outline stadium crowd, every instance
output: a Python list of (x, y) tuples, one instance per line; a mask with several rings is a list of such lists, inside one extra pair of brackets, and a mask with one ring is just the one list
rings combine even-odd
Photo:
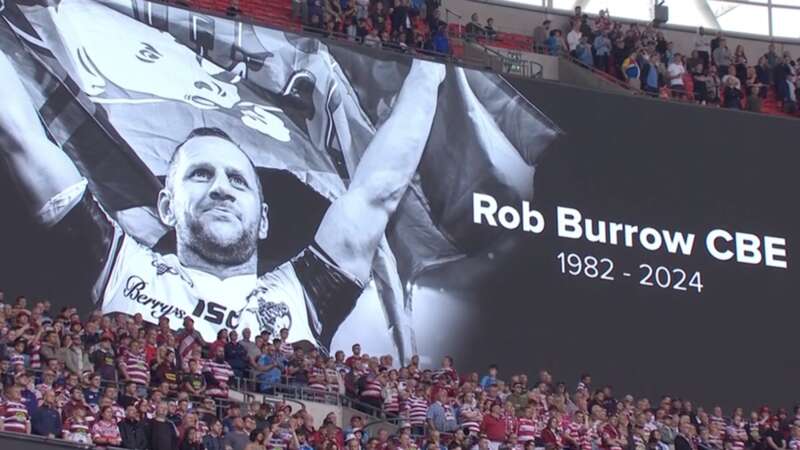
[(405, 52), (434, 52), (440, 54), (451, 54), (446, 22), (441, 18), (440, 2), (436, 0), (293, 0), (293, 18), (302, 22), (306, 31), (327, 36), (345, 37), (372, 47), (378, 47)]
[(586, 66), (598, 69), (652, 95), (686, 99), (703, 104), (719, 105), (723, 107), (759, 111), (770, 90), (774, 89), (776, 101), (787, 112), (797, 112), (797, 96), (800, 90), (800, 60), (794, 60), (789, 50), (778, 55), (773, 44), (769, 44), (765, 53), (756, 57), (747, 54), (741, 44), (732, 50), (722, 32), (710, 37), (702, 27), (698, 29), (692, 48), (679, 49), (651, 24), (641, 26), (636, 23), (625, 24), (611, 19), (607, 11), (603, 11), (593, 20), (577, 6), (564, 31), (551, 27), (551, 20), (546, 20), (534, 30), (534, 41), (538, 51), (556, 55), (567, 52)]
[[(719, 406), (708, 409), (694, 406), (689, 400), (666, 396), (653, 403), (627, 395), (617, 399), (610, 386), (594, 388), (590, 374), (583, 374), (574, 389), (555, 379), (544, 369), (535, 380), (521, 373), (502, 379), (496, 366), (490, 366), (485, 374), (458, 374), (450, 357), (445, 358), (438, 369), (421, 368), (418, 356), (402, 367), (396, 367), (391, 356), (370, 357), (355, 343), (349, 356), (339, 350), (330, 358), (315, 348), (286, 342), (286, 329), (279, 336), (251, 335), (250, 330), (220, 331), (215, 342), (204, 342), (188, 316), (181, 331), (173, 332), (164, 318), (156, 325), (145, 322), (141, 316), (91, 314), (84, 320), (70, 307), (53, 315), (49, 301), (39, 301), (29, 308), (27, 299), (19, 296), (13, 304), (3, 304), (0, 291), (0, 342), (2, 391), (0, 426), (4, 432), (26, 433), (88, 445), (157, 450), (253, 450), (278, 449), (307, 450), (410, 450), (422, 447), (426, 450), (800, 450), (800, 406), (791, 412), (766, 406), (749, 413), (740, 408), (725, 414)], [(363, 416), (355, 415), (345, 429), (337, 425), (335, 415), (316, 419), (304, 409), (294, 411), (285, 403), (231, 402), (231, 390), (247, 388), (270, 394), (280, 382), (296, 385), (321, 396), (343, 394), (379, 409), (386, 419), (395, 419), (400, 426), (394, 435), (383, 427), (370, 436)]]

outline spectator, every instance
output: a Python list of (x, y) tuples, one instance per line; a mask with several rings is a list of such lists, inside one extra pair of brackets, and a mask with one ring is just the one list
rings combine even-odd
[(156, 406), (154, 418), (149, 422), (148, 445), (148, 450), (173, 450), (177, 448), (178, 444), (178, 435), (174, 424), (167, 420), (168, 405), (165, 401), (161, 401)]
[(677, 53), (667, 67), (667, 72), (669, 80), (669, 84), (673, 95), (679, 98), (683, 98), (686, 96), (686, 92), (683, 78), (686, 73), (686, 70), (683, 64), (682, 54)]
[(611, 41), (608, 37), (608, 33), (601, 29), (596, 36), (593, 45), (595, 53), (595, 67), (603, 71), (608, 72), (609, 61), (609, 57), (611, 50)]
[(231, 431), (226, 433), (223, 440), (225, 447), (234, 450), (244, 450), (250, 440), (249, 435), (244, 429), (244, 421), (238, 417), (233, 420)]
[(480, 384), (483, 389), (487, 389), (489, 386), (497, 383), (497, 379), (498, 369), (497, 365), (493, 364), (488, 367), (488, 373), (481, 378)]
[(545, 45), (547, 49), (548, 54), (554, 56), (558, 56), (562, 54), (566, 49), (563, 42), (562, 37), (561, 30), (551, 30), (548, 38)]
[(696, 51), (699, 58), (702, 61), (703, 67), (708, 67), (710, 59), (711, 49), (710, 41), (709, 40), (705, 33), (705, 29), (703, 27), (699, 27), (697, 31), (697, 35), (695, 36), (694, 47), (694, 51)]
[(551, 22), (548, 18), (542, 22), (542, 24), (534, 28), (533, 34), (534, 46), (534, 50), (541, 53), (545, 52), (548, 48), (546, 42), (550, 36), (550, 30)]
[(638, 53), (633, 50), (622, 63), (622, 70), (624, 77), (628, 84), (632, 89), (639, 90), (641, 87), (641, 80), (640, 82), (641, 70), (637, 61), (638, 57)]
[(483, 27), (480, 23), (478, 13), (473, 13), (470, 18), (470, 22), (465, 26), (465, 38), (469, 41), (474, 41), (480, 38), (485, 38), (486, 33)]
[(148, 446), (147, 428), (144, 422), (139, 416), (139, 414), (135, 406), (131, 405), (125, 409), (125, 418), (119, 422), (118, 426), (120, 433), (121, 443), (122, 447), (135, 450), (145, 450)]
[(233, 370), (225, 359), (225, 348), (221, 346), (217, 346), (212, 359), (205, 361), (202, 369), (205, 376), (206, 385), (205, 394), (213, 397), (224, 398), (228, 398), (229, 386), (229, 381), (233, 374)]
[(114, 364), (115, 358), (115, 353), (112, 347), (112, 340), (108, 335), (104, 335), (100, 338), (100, 342), (95, 351), (91, 353), (90, 360), (93, 365), (95, 372), (99, 374), (102, 379), (106, 380), (117, 381), (116, 372)]
[(487, 39), (491, 41), (496, 40), (497, 38), (497, 32), (494, 28), (494, 19), (490, 17), (487, 20), (484, 30)]
[[(654, 53), (649, 60), (643, 69), (643, 82), (642, 87), (645, 92), (653, 96), (658, 96), (662, 85), (660, 68), (661, 64), (659, 53)], [(585, 387), (582, 389), (587, 392), (591, 388)], [(697, 66), (702, 68), (701, 63)], [(581, 385), (579, 382), (579, 390)], [(587, 386), (585, 383), (583, 386)]]
[(713, 52), (713, 59), (714, 63), (718, 68), (718, 73), (728, 74), (728, 67), (733, 63), (732, 56), (728, 48), (726, 39), (720, 39), (719, 45)]
[(42, 403), (31, 416), (31, 433), (37, 435), (52, 438), (59, 438), (62, 434), (62, 420), (57, 408), (56, 397), (55, 392), (49, 389), (43, 394)]
[(6, 389), (6, 399), (0, 408), (0, 417), (2, 417), (2, 431), (7, 432), (11, 432), (31, 434), (31, 425), (30, 416), (27, 408), (22, 402), (20, 388), (17, 386), (12, 386)]
[(122, 444), (119, 428), (114, 418), (112, 407), (106, 406), (100, 410), (100, 419), (96, 421), (92, 426), (92, 441), (95, 445), (118, 446)]
[(182, 391), (194, 396), (198, 396), (205, 390), (206, 384), (206, 379), (201, 373), (200, 361), (195, 358), (189, 359), (189, 367), (187, 372), (183, 374), (182, 383)]
[(435, 401), (429, 406), (426, 417), (428, 425), (430, 429), (448, 433), (455, 431), (458, 427), (455, 414), (449, 401), (447, 391), (443, 389), (438, 391)]
[(748, 60), (745, 54), (743, 45), (737, 45), (733, 58), (736, 70), (736, 75), (740, 82), (745, 83), (747, 76)]
[[(391, 33), (393, 34), (398, 32), (402, 29), (407, 29), (411, 28), (411, 25), (409, 17), (409, 9), (407, 4), (407, 0), (394, 0), (394, 6), (390, 9), (389, 13), (391, 21)], [(287, 331), (287, 338), (288, 336), (288, 329)]]
[(765, 86), (760, 83), (756, 71), (754, 67), (747, 67), (747, 76), (745, 84), (748, 108), (751, 112), (761, 112), (761, 93)]
[(433, 47), (433, 51), (440, 54), (449, 55), (451, 52), (450, 47), (449, 40), (447, 36), (447, 28), (446, 24), (442, 24), (439, 28), (435, 33), (432, 40)]
[(594, 58), (592, 52), (592, 48), (591, 44), (589, 44), (587, 36), (581, 36), (579, 43), (575, 51), (577, 59), (583, 64), (589, 67), (594, 67)]
[(69, 441), (80, 444), (91, 445), (93, 444), (92, 437), (90, 432), (92, 424), (87, 417), (87, 410), (84, 406), (80, 405), (74, 408), (71, 412), (71, 414), (64, 422), (63, 430), (64, 438)]
[(575, 21), (572, 26), (571, 29), (567, 35), (567, 47), (569, 51), (571, 56), (576, 57), (576, 51), (581, 39), (582, 35), (580, 29), (581, 21)]

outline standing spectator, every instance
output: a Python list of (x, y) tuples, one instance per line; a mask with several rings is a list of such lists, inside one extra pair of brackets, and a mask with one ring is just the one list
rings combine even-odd
[(608, 72), (609, 56), (611, 49), (611, 40), (608, 38), (608, 34), (605, 30), (601, 30), (594, 39), (595, 61), (595, 67), (603, 71)]
[(49, 389), (43, 394), (42, 403), (31, 416), (31, 422), (32, 434), (52, 438), (59, 438), (62, 434), (62, 420), (57, 408), (56, 400), (56, 396), (53, 390)]
[(203, 436), (202, 443), (205, 450), (225, 450), (223, 438), (223, 426), (220, 420), (215, 418), (211, 422), (209, 426), (209, 433)]
[(87, 409), (83, 406), (77, 406), (72, 410), (72, 414), (64, 421), (64, 438), (69, 441), (74, 443), (92, 445), (91, 424), (89, 420), (87, 420)]
[(580, 39), (579, 43), (575, 51), (577, 59), (583, 64), (589, 67), (594, 67), (594, 60), (592, 52), (592, 47), (588, 40), (587, 36), (582, 35)]
[(764, 442), (764, 450), (785, 450), (787, 449), (785, 437), (783, 432), (780, 428), (780, 419), (777, 417), (771, 417), (766, 425), (766, 430), (763, 434)]
[(450, 433), (454, 431), (458, 428), (456, 418), (451, 405), (448, 399), (448, 395), (446, 389), (440, 389), (437, 393), (435, 402), (430, 405), (426, 416), (430, 429), (442, 432)]
[(233, 371), (229, 364), (225, 361), (225, 347), (217, 346), (212, 359), (206, 361), (203, 365), (203, 373), (205, 374), (206, 384), (205, 394), (213, 397), (226, 398), (228, 397), (230, 379), (233, 375)]
[(7, 432), (13, 432), (31, 434), (31, 424), (29, 412), (26, 407), (22, 402), (20, 390), (19, 386), (12, 386), (6, 389), (6, 399), (0, 407), (0, 418), (2, 418), (2, 431)]
[(711, 50), (710, 42), (707, 35), (706, 36), (704, 27), (699, 27), (696, 34), (694, 44), (694, 51), (697, 51), (698, 58), (702, 61), (703, 67), (707, 68), (709, 65)]
[(718, 68), (718, 72), (724, 74), (728, 74), (728, 67), (733, 63), (732, 56), (727, 46), (727, 42), (724, 38), (719, 41), (719, 46), (714, 50), (712, 54), (714, 63)]
[(710, 44), (710, 48), (712, 55), (717, 50), (715, 49), (719, 48), (724, 40), (723, 34), (721, 30), (717, 33), (716, 37), (711, 40)]
[(143, 450), (147, 448), (149, 440), (147, 428), (143, 420), (139, 417), (139, 413), (134, 405), (125, 408), (125, 418), (118, 424), (120, 437), (123, 447), (135, 450)]
[(723, 108), (741, 109), (741, 102), (743, 95), (741, 82), (736, 75), (736, 70), (734, 66), (728, 66), (728, 74), (722, 77), (723, 93)]
[(174, 424), (167, 420), (168, 405), (165, 401), (161, 401), (157, 404), (154, 417), (149, 423), (148, 446), (148, 450), (175, 450), (178, 445), (178, 436), (176, 428)]
[[(760, 93), (763, 87), (758, 78), (754, 67), (747, 67), (747, 77), (745, 83), (745, 92), (747, 100), (748, 110), (754, 112), (761, 112), (761, 100)], [(712, 421), (715, 419), (712, 416)]]
[[(546, 450), (561, 450), (563, 447), (563, 443), (562, 432), (559, 425), (557, 417), (552, 417), (547, 421), (547, 425), (542, 432), (542, 441)], [(609, 449), (613, 450), (613, 447)]]
[(497, 384), (497, 379), (498, 369), (497, 365), (493, 364), (488, 367), (488, 373), (481, 378), (480, 385), (482, 389), (486, 390), (491, 385)]
[(497, 39), (497, 32), (494, 27), (494, 19), (491, 17), (487, 19), (486, 24), (484, 28), (485, 35), (488, 40), (492, 41)]
[(229, 334), (229, 340), (224, 349), (225, 359), (233, 371), (234, 375), (239, 378), (245, 378), (248, 371), (249, 361), (247, 349), (238, 338), (236, 331), (231, 331)]
[[(643, 80), (642, 87), (645, 92), (653, 96), (658, 96), (661, 85), (659, 66), (660, 68), (660, 56), (658, 53), (654, 53), (646, 64), (643, 69)], [(588, 393), (588, 388), (583, 389)]]
[(550, 31), (551, 21), (547, 19), (542, 22), (542, 24), (534, 28), (533, 34), (534, 46), (534, 51), (542, 53), (547, 49), (546, 42), (550, 35)]
[(547, 49), (548, 54), (554, 56), (558, 56), (562, 54), (566, 49), (563, 42), (561, 30), (555, 29), (557, 30), (551, 30), (548, 38), (545, 44)]
[(190, 317), (185, 317), (182, 329), (178, 331), (176, 340), (178, 345), (178, 351), (181, 358), (187, 357), (191, 352), (193, 348), (197, 345), (201, 346), (205, 344), (199, 332), (194, 329), (194, 320)]
[(244, 450), (249, 442), (249, 434), (244, 429), (244, 421), (239, 417), (233, 420), (231, 431), (225, 434), (223, 442), (224, 442), (225, 448), (229, 448), (233, 450)]
[(641, 70), (637, 61), (638, 53), (634, 51), (629, 54), (629, 55), (622, 63), (621, 67), (624, 78), (628, 84), (632, 89), (639, 90), (641, 87), (641, 80), (640, 82)]
[(95, 445), (118, 446), (122, 444), (119, 428), (113, 416), (113, 411), (111, 407), (107, 406), (100, 410), (100, 419), (95, 422), (92, 427), (92, 441)]
[(756, 76), (758, 82), (761, 86), (759, 90), (759, 97), (762, 99), (767, 98), (768, 88), (770, 84), (771, 77), (771, 73), (766, 55), (759, 58), (758, 64), (759, 65), (755, 66)]
[(681, 54), (677, 53), (667, 67), (667, 71), (670, 88), (673, 96), (680, 98), (684, 98), (686, 94), (683, 77), (686, 72), (686, 70), (683, 64), (683, 59)]
[(202, 394), (206, 386), (205, 378), (201, 373), (200, 361), (195, 358), (189, 359), (189, 367), (187, 372), (182, 376), (182, 391), (194, 396), (198, 396)]
[(116, 381), (116, 371), (114, 365), (115, 357), (115, 353), (112, 347), (111, 337), (104, 335), (100, 339), (100, 343), (91, 355), (89, 360), (93, 363), (95, 372), (98, 373), (103, 380)]
[(574, 21), (571, 29), (567, 35), (567, 46), (571, 56), (577, 57), (576, 52), (577, 48), (580, 43), (581, 38), (582, 34), (580, 30), (580, 21)]
[(66, 338), (65, 342), (68, 346), (65, 351), (64, 360), (66, 368), (71, 372), (79, 376), (83, 374), (84, 371), (88, 371), (92, 369), (92, 366), (87, 353), (83, 350), (81, 341), (79, 337), (74, 336)]
[(735, 66), (736, 70), (736, 75), (739, 80), (744, 84), (747, 78), (748, 59), (745, 54), (744, 47), (741, 45), (737, 45), (733, 58), (733, 62)]
[(470, 18), (470, 22), (465, 26), (465, 39), (469, 41), (474, 41), (480, 38), (485, 37), (485, 31), (483, 27), (480, 23), (478, 13), (473, 13)]
[(502, 409), (500, 403), (492, 403), (491, 408), (489, 413), (484, 415), (480, 428), (481, 433), (485, 434), (490, 443), (490, 447), (494, 450), (498, 448), (501, 443), (505, 440), (507, 428), (506, 422), (502, 416)]

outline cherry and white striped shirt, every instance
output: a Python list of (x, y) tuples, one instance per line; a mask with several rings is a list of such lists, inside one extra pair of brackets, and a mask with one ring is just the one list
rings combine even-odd
[(219, 386), (209, 387), (206, 391), (207, 394), (215, 397), (227, 397), (230, 379), (234, 374), (230, 365), (225, 361), (220, 362), (213, 360), (205, 360), (203, 366), (203, 372), (209, 372), (217, 382)]
[(114, 445), (119, 445), (121, 442), (120, 432), (116, 422), (107, 422), (104, 420), (98, 420), (92, 427), (92, 440), (96, 442), (101, 441)]
[(149, 385), (149, 371), (145, 359), (144, 354), (141, 353), (137, 354), (127, 350), (121, 359), (120, 365), (125, 371), (130, 379), (137, 384), (145, 385)]
[(412, 395), (406, 401), (406, 409), (408, 412), (408, 417), (409, 423), (413, 426), (420, 426), (424, 425), (427, 419), (427, 412), (429, 404), (425, 398)]
[(28, 411), (23, 403), (9, 400), (7, 400), (0, 406), (0, 410), (2, 413), (3, 423), (2, 430), (8, 432), (28, 433), (27, 432), (30, 421)]

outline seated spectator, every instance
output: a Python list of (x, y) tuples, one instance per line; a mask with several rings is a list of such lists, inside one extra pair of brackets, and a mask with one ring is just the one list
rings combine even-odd
[(728, 66), (728, 74), (722, 77), (723, 93), (723, 98), (724, 100), (723, 107), (737, 109), (741, 109), (741, 101), (743, 97), (742, 85), (736, 74), (736, 68), (733, 66)]

